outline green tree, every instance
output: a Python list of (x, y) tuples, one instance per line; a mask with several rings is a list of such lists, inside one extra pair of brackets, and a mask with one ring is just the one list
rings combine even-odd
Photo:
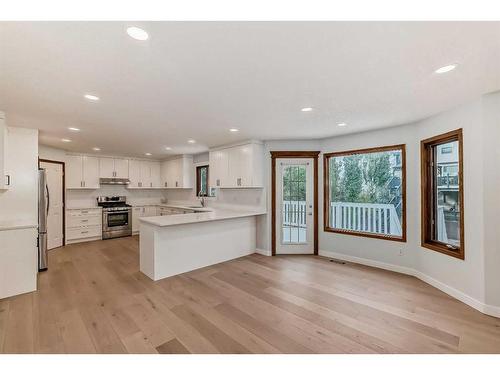
[(383, 153), (365, 154), (362, 161), (363, 167), (363, 178), (365, 187), (364, 192), (366, 201), (372, 203), (389, 203), (390, 197), (389, 189), (387, 189), (387, 184), (392, 176), (390, 161), (390, 155), (387, 151)]
[(361, 159), (361, 155), (351, 155), (343, 158), (343, 169), (344, 171), (341, 184), (345, 190), (344, 198), (346, 202), (359, 202), (361, 193), (363, 188), (363, 174), (360, 163)]

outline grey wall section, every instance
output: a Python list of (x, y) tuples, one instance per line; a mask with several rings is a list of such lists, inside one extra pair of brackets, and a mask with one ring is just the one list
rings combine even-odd
[[(450, 110), (411, 124), (373, 131), (340, 136), (314, 141), (278, 141), (266, 142), (264, 170), (268, 189), (268, 214), (260, 219), (258, 230), (262, 236), (258, 248), (270, 250), (270, 213), (271, 209), (270, 162), (269, 150), (321, 150), (323, 153), (406, 143), (407, 195), (407, 243), (323, 232), (323, 163), (321, 157), (319, 165), (319, 200), (320, 204), (319, 221), (319, 249), (321, 254), (334, 256), (338, 254), (403, 271), (407, 270), (424, 275), (428, 281), (476, 306), (483, 304), (493, 306), (496, 315), (500, 313), (500, 148), (497, 143), (500, 138), (500, 91)], [(464, 138), (464, 157), (465, 261), (454, 258), (420, 247), (420, 140), (462, 127)]]
[(497, 93), (484, 96), (483, 101), (484, 130), (483, 134), (484, 138), (483, 148), (484, 156), (484, 181), (483, 185), (484, 191), (484, 220), (485, 278), (485, 299), (487, 304), (495, 306), (500, 306), (500, 147), (499, 143), (500, 139), (500, 93)]

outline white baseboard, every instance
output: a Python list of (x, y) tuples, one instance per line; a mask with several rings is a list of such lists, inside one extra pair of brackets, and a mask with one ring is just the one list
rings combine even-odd
[(500, 318), (500, 307), (486, 304), (454, 288), (419, 271), (412, 268), (382, 262), (369, 259), (351, 256), (345, 254), (329, 251), (320, 250), (318, 255), (364, 265), (396, 272), (413, 276), (427, 283), (460, 301), (485, 314)]
[(255, 252), (256, 253), (267, 256), (271, 256), (272, 255), (270, 250), (258, 249), (256, 249)]

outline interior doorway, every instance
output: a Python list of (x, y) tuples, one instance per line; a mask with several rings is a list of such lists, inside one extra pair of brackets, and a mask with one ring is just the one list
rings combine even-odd
[(64, 245), (64, 213), (65, 191), (64, 177), (65, 167), (64, 162), (41, 159), (39, 161), (39, 168), (45, 169), (47, 182), (48, 194), (47, 227), (47, 249), (50, 250)]
[(281, 151), (271, 152), (272, 160), (272, 224), (272, 255), (281, 254), (318, 254), (318, 151)]

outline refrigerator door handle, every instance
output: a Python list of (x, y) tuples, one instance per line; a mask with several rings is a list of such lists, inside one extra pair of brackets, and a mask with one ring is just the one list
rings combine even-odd
[(48, 216), (50, 205), (50, 196), (48, 186), (46, 183), (45, 187), (47, 195), (47, 214)]

